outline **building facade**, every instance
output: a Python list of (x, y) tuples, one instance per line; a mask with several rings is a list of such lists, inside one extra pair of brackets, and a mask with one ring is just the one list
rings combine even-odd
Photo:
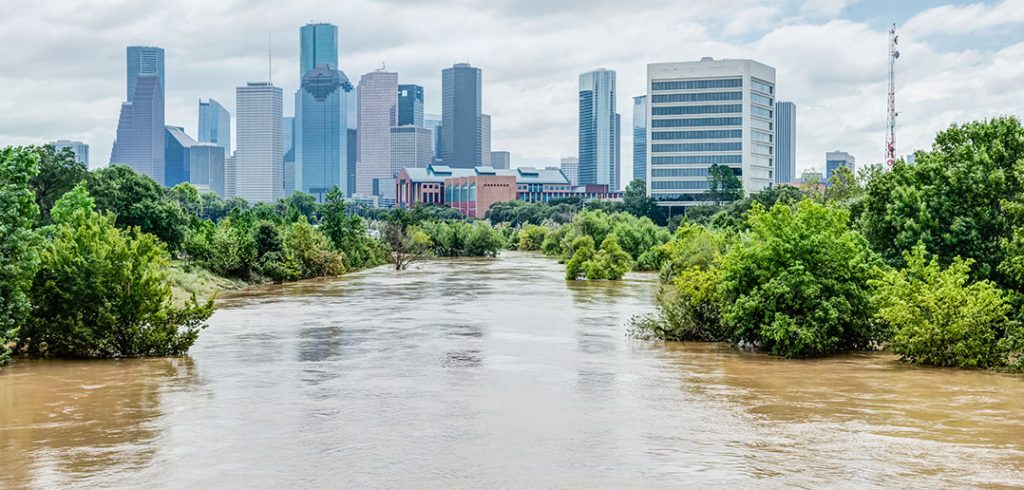
[(441, 151), (443, 164), (455, 168), (473, 168), (482, 165), (483, 148), (482, 87), (482, 71), (466, 63), (459, 63), (442, 71), (442, 104)]
[(229, 112), (218, 102), (212, 98), (205, 102), (199, 100), (198, 142), (211, 143), (224, 147), (227, 152), (231, 152), (231, 117)]
[(56, 151), (61, 151), (68, 148), (74, 155), (75, 161), (84, 164), (88, 169), (89, 163), (89, 145), (81, 141), (63, 140), (58, 140), (51, 143)]
[(237, 131), (233, 170), (235, 182), (235, 195), (251, 202), (273, 202), (284, 197), (283, 168), (282, 116), (283, 96), (282, 89), (267, 82), (252, 82), (236, 89), (236, 109)]
[(560, 168), (563, 173), (569, 180), (572, 185), (579, 185), (579, 159), (576, 157), (567, 157), (560, 160)]
[(483, 113), (481, 116), (481, 150), (480, 165), (484, 166), (489, 163), (491, 151), (491, 116)]
[(613, 70), (599, 69), (579, 76), (579, 184), (602, 184), (615, 187), (619, 184), (615, 169), (619, 166), (617, 148), (618, 138), (617, 134), (616, 91), (616, 74)]
[(745, 194), (755, 193), (770, 186), (774, 180), (775, 160), (774, 101), (775, 87), (775, 68), (750, 60), (717, 60), (706, 58), (696, 62), (648, 64), (647, 77), (647, 191), (661, 206), (689, 206), (704, 203), (707, 198), (709, 168), (713, 165), (728, 166), (740, 178)]
[(164, 97), (159, 75), (140, 75), (133, 82), (134, 94), (130, 101), (122, 103), (115, 139), (111, 150), (110, 163), (128, 165), (136, 171), (153, 179), (161, 185), (165, 183), (165, 132)]
[(322, 202), (328, 191), (336, 186), (347, 195), (351, 192), (348, 188), (347, 161), (348, 94), (353, 88), (345, 74), (325, 62), (304, 74), (296, 105), (302, 109), (295, 121), (294, 185), (296, 190), (315, 196)]
[(855, 157), (849, 153), (836, 150), (836, 151), (826, 153), (826, 167), (824, 184), (829, 185), (836, 169), (840, 167), (845, 167), (849, 168), (851, 172), (855, 172)]
[(646, 140), (647, 132), (647, 96), (638, 96), (633, 98), (633, 162), (632, 179), (646, 182), (647, 176), (647, 158), (646, 154), (647, 146)]
[(286, 198), (296, 191), (296, 187), (295, 156), (296, 152), (295, 145), (295, 116), (284, 116), (282, 119), (282, 143), (284, 151), (282, 172), (283, 170), (283, 177), (284, 193)]
[(424, 126), (432, 131), (433, 137), (432, 144), (432, 148), (435, 162), (439, 162), (442, 158), (441, 151), (442, 146), (441, 142), (442, 134), (442, 120), (440, 115), (426, 114), (424, 120)]
[(351, 197), (356, 187), (356, 166), (358, 151), (358, 130), (350, 127), (347, 131), (347, 167), (346, 174), (348, 179), (348, 183), (346, 197)]
[(507, 151), (492, 151), (490, 155), (490, 166), (496, 169), (511, 169), (511, 154)]
[(406, 126), (410, 125), (420, 127), (424, 127), (424, 112), (423, 108), (424, 100), (424, 90), (422, 86), (411, 84), (402, 84), (398, 86), (398, 115), (397, 126)]
[(126, 99), (129, 103), (134, 100), (139, 77), (148, 75), (157, 77), (161, 91), (166, 93), (165, 76), (165, 53), (163, 48), (148, 46), (128, 46), (126, 56), (127, 65), (126, 92)]
[(197, 142), (185, 133), (183, 127), (171, 126), (165, 126), (165, 171), (164, 184), (169, 188), (181, 183), (190, 181), (190, 159), (191, 149)]
[(328, 23), (311, 23), (300, 27), (300, 65), (299, 80), (320, 64), (328, 64), (337, 69), (339, 65), (338, 38), (338, 27)]
[(776, 102), (775, 126), (776, 138), (776, 150), (775, 183), (779, 184), (796, 182), (797, 178), (796, 171), (796, 107), (793, 102)]
[(424, 168), (433, 163), (432, 144), (432, 132), (425, 128), (411, 125), (391, 127), (391, 175), (397, 176), (401, 169), (406, 167), (419, 168)]
[(373, 195), (374, 180), (393, 178), (391, 171), (391, 129), (397, 122), (398, 86), (398, 73), (376, 70), (361, 77), (357, 93), (358, 99), (357, 116), (358, 140), (358, 149), (355, 193), (364, 197)]
[(213, 192), (222, 197), (226, 196), (225, 189), (225, 148), (217, 144), (200, 142), (192, 145), (190, 149), (189, 164), (189, 182), (201, 192)]

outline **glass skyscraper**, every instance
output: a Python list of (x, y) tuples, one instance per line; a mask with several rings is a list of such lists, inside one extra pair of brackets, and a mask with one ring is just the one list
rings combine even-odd
[(410, 84), (402, 84), (398, 86), (398, 126), (404, 126), (411, 125), (419, 127), (424, 127), (424, 114), (423, 110), (424, 98), (424, 91), (422, 86)]
[(361, 76), (357, 92), (358, 101), (357, 114), (358, 141), (356, 173), (356, 186), (355, 193), (362, 197), (374, 196), (374, 181), (380, 179), (389, 179), (394, 177), (391, 171), (391, 129), (397, 122), (398, 86), (398, 73), (377, 70)]
[(326, 63), (335, 68), (339, 67), (338, 32), (337, 26), (327, 23), (311, 23), (300, 28), (300, 71), (299, 76), (300, 80), (310, 71), (319, 65)]
[(181, 183), (190, 181), (190, 157), (191, 147), (198, 143), (185, 133), (183, 127), (165, 126), (165, 171), (164, 184), (169, 188)]
[(426, 114), (424, 120), (424, 126), (432, 131), (433, 137), (433, 143), (432, 148), (435, 162), (440, 161), (442, 157), (442, 115)]
[(111, 150), (110, 163), (128, 165), (136, 171), (152, 178), (162, 186), (165, 182), (165, 138), (164, 97), (159, 77), (155, 75), (139, 75), (133, 83), (134, 95), (130, 101), (122, 103), (115, 139)]
[(780, 184), (797, 182), (796, 171), (796, 107), (793, 102), (780, 102), (776, 104), (775, 126), (776, 138), (776, 148), (775, 183)]
[(347, 95), (353, 88), (346, 75), (327, 63), (316, 66), (303, 77), (298, 102), (302, 109), (301, 114), (296, 117), (294, 130), (295, 144), (295, 189), (315, 196), (321, 202), (329, 190), (336, 186), (347, 195), (351, 192), (348, 188), (347, 168), (348, 142), (347, 134), (348, 124)]
[(442, 71), (442, 160), (444, 164), (454, 168), (474, 168), (483, 164), (482, 157), (483, 138), (482, 123), (482, 71), (466, 63), (459, 63)]
[(218, 102), (212, 98), (205, 102), (199, 100), (198, 142), (212, 143), (223, 147), (228, 154), (231, 150), (231, 120), (230, 113)]
[(633, 98), (633, 180), (640, 180), (646, 182), (647, 178), (647, 147), (646, 143), (647, 131), (647, 96), (638, 96)]
[(610, 189), (618, 188), (618, 177), (616, 170), (618, 166), (618, 154), (617, 117), (615, 101), (616, 95), (616, 73), (610, 70), (601, 69), (580, 75), (579, 80), (579, 185), (598, 184), (608, 185)]
[[(274, 86), (268, 82), (252, 82), (236, 89), (237, 148), (233, 160), (233, 166), (230, 162), (226, 173), (235, 177), (234, 194), (250, 202), (274, 202), (284, 196), (283, 174), (282, 111), (283, 94), (281, 88)], [(225, 186), (231, 188), (230, 181)]]
[(158, 78), (161, 90), (166, 92), (164, 65), (164, 50), (158, 47), (144, 46), (129, 46), (127, 49), (127, 85), (126, 100), (130, 102), (134, 99), (137, 81), (140, 76), (147, 75), (152, 75)]

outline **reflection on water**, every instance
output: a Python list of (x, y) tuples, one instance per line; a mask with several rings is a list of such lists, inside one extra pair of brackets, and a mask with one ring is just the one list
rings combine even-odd
[(400, 273), (384, 267), (338, 279), (256, 288), (226, 297), (188, 359), (75, 362), (19, 362), (0, 371), (0, 487), (212, 487), (485, 488), (677, 488), (684, 485), (839, 487), (944, 487), (1024, 485), (1024, 379), (991, 373), (906, 367), (884, 354), (861, 354), (814, 361), (783, 361), (718, 345), (646, 343), (626, 339), (624, 323), (631, 315), (652, 310), (655, 277), (635, 274), (622, 283), (564, 282), (562, 267), (544, 258), (512, 253), (495, 260), (437, 260)]

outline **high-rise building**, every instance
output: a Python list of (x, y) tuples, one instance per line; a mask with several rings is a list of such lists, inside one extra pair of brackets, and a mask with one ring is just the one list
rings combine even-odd
[(855, 157), (849, 153), (836, 150), (836, 151), (826, 153), (826, 161), (825, 184), (827, 185), (831, 183), (832, 177), (836, 169), (840, 167), (845, 167), (849, 168), (851, 172), (855, 172)]
[(158, 77), (161, 92), (166, 93), (164, 62), (164, 50), (158, 47), (144, 46), (128, 46), (127, 51), (127, 59), (126, 99), (129, 103), (134, 99), (137, 83), (140, 76), (150, 75)]
[(647, 95), (642, 96), (637, 96), (633, 98), (633, 174), (632, 179), (637, 180), (646, 181), (647, 175), (646, 137), (647, 135)]
[(300, 27), (300, 70), (299, 77), (300, 81), (309, 72), (319, 65), (326, 63), (337, 69), (339, 65), (338, 34), (337, 26), (327, 23), (311, 23)]
[(296, 107), (301, 107), (301, 112), (295, 120), (295, 189), (316, 196), (321, 202), (331, 188), (337, 186), (343, 193), (348, 194), (347, 162), (348, 94), (353, 88), (346, 75), (327, 63), (316, 66), (303, 76)]
[(774, 182), (778, 184), (795, 182), (797, 178), (796, 171), (796, 107), (793, 102), (776, 102), (775, 126), (776, 140), (776, 157)]
[(283, 173), (284, 191), (286, 198), (296, 191), (295, 154), (295, 117), (291, 116), (282, 117), (282, 144), (285, 152), (283, 158)]
[(391, 127), (391, 170), (392, 176), (397, 176), (400, 170), (407, 167), (424, 168), (433, 163), (432, 146), (432, 132), (425, 128), (411, 125)]
[(198, 142), (212, 143), (224, 147), (226, 152), (231, 152), (231, 117), (229, 112), (218, 102), (211, 98), (207, 102), (199, 101)]
[(571, 185), (579, 185), (579, 180), (580, 160), (576, 157), (566, 157), (561, 159), (560, 166), (561, 171), (568, 179)]
[(56, 151), (60, 151), (64, 149), (70, 149), (75, 157), (75, 161), (84, 164), (88, 169), (89, 161), (89, 145), (81, 141), (62, 140), (58, 140), (51, 143)]
[(422, 86), (411, 84), (403, 84), (398, 86), (398, 117), (397, 126), (404, 126), (411, 125), (420, 127), (424, 127), (424, 113), (423, 109), (424, 97), (424, 91)]
[(358, 153), (358, 133), (357, 129), (349, 128), (347, 131), (347, 160), (346, 175), (348, 180), (346, 197), (351, 197), (356, 187), (356, 165)]
[(425, 116), (424, 123), (424, 127), (431, 130), (433, 135), (433, 142), (432, 147), (435, 162), (441, 161), (442, 156), (442, 145), (441, 141), (442, 135), (442, 117), (438, 115), (429, 114)]
[(511, 169), (511, 154), (507, 151), (492, 151), (490, 155), (490, 166), (496, 169)]
[(397, 122), (398, 86), (398, 74), (381, 69), (363, 75), (360, 80), (357, 93), (358, 100), (357, 115), (358, 141), (358, 152), (356, 170), (356, 194), (365, 197), (373, 195), (373, 179), (385, 179), (394, 177), (391, 171), (391, 129)]
[(616, 190), (621, 189), (621, 178), (622, 174), (621, 167), (621, 150), (622, 146), (621, 141), (622, 130), (621, 129), (621, 114), (617, 113), (615, 115), (615, 153), (614, 178), (608, 190)]
[(283, 94), (281, 89), (268, 82), (252, 82), (236, 89), (236, 151), (234, 157), (235, 195), (251, 202), (273, 202), (284, 197), (283, 172), (282, 113)]
[(133, 84), (134, 94), (129, 101), (122, 103), (115, 140), (111, 152), (110, 163), (128, 165), (136, 171), (153, 179), (163, 186), (165, 179), (165, 154), (164, 147), (165, 139), (164, 98), (159, 75), (139, 75)]
[(617, 158), (616, 103), (616, 74), (613, 70), (600, 69), (582, 74), (579, 78), (579, 178), (578, 185), (601, 184), (614, 188), (618, 188), (618, 178), (616, 174)]
[(172, 126), (165, 126), (165, 169), (164, 184), (169, 188), (181, 183), (190, 181), (190, 161), (191, 147), (197, 143), (194, 139), (187, 135), (182, 127)]
[(212, 143), (204, 143), (200, 142), (192, 145), (190, 149), (189, 162), (189, 182), (201, 192), (213, 192), (222, 197), (225, 197), (225, 157), (226, 149), (222, 146)]
[(481, 165), (485, 165), (490, 162), (491, 144), (491, 116), (483, 113), (481, 116)]
[(741, 179), (744, 192), (750, 195), (772, 185), (775, 165), (774, 122), (775, 68), (750, 60), (717, 60), (706, 58), (696, 62), (648, 64), (647, 83), (648, 96), (647, 193), (664, 206), (689, 206), (704, 203), (707, 198), (709, 168), (715, 164), (729, 167)]
[(226, 156), (224, 166), (224, 192), (223, 197), (228, 198), (237, 197), (237, 172), (236, 159), (234, 153), (230, 156)]
[(466, 63), (458, 63), (442, 71), (442, 161), (448, 166), (455, 168), (471, 168), (482, 165), (483, 132), (482, 127), (482, 71)]

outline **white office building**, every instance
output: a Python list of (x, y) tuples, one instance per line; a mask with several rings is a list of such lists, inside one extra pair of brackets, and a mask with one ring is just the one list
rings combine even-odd
[(433, 133), (430, 129), (412, 125), (405, 125), (391, 128), (390, 144), (391, 148), (391, 178), (396, 177), (402, 168), (424, 168), (433, 163)]
[(284, 197), (283, 164), (284, 153), (281, 122), (283, 93), (282, 89), (267, 82), (250, 82), (245, 86), (236, 88), (236, 149), (232, 168), (226, 170), (226, 175), (232, 173), (235, 180), (234, 195), (245, 199), (250, 202), (273, 202)]
[(560, 168), (562, 172), (568, 179), (571, 185), (579, 185), (580, 171), (580, 161), (578, 157), (566, 157), (561, 159), (560, 164)]
[(398, 74), (380, 69), (366, 74), (361, 77), (357, 90), (357, 136), (356, 183), (355, 194), (364, 197), (374, 196), (374, 180), (393, 178), (391, 159), (391, 128), (397, 125), (398, 106)]
[(690, 62), (649, 64), (647, 79), (647, 191), (661, 206), (688, 206), (702, 204), (707, 198), (709, 168), (715, 164), (729, 167), (740, 177), (745, 195), (770, 187), (774, 179), (775, 159), (775, 68), (750, 60), (717, 60), (705, 58), (700, 61)]

